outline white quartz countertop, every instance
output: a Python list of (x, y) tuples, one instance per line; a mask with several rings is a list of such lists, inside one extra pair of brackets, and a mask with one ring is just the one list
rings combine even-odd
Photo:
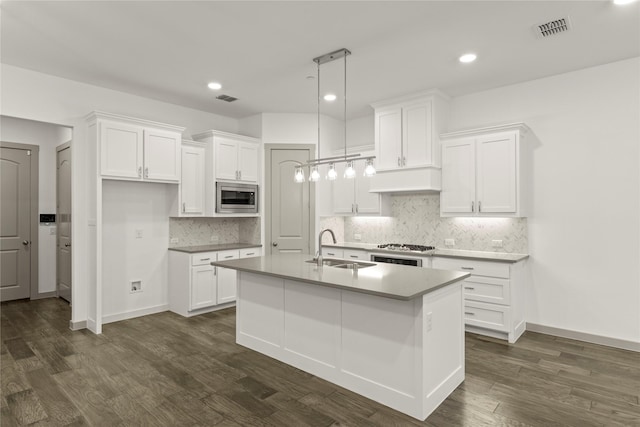
[(385, 253), (427, 257), (429, 256), (475, 260), (494, 261), (499, 262), (514, 263), (529, 258), (528, 254), (509, 253), (481, 251), (459, 250), (447, 249), (436, 249), (434, 253), (425, 253), (401, 251), (396, 251), (384, 249), (379, 249), (376, 244), (362, 243), (352, 243), (346, 242), (335, 244), (324, 244), (321, 246), (329, 248), (353, 249), (379, 253)]
[(401, 300), (410, 300), (450, 284), (468, 278), (470, 274), (454, 271), (424, 268), (378, 263), (374, 266), (358, 269), (357, 273), (352, 270), (326, 266), (319, 267), (314, 263), (304, 262), (314, 257), (308, 254), (281, 254), (227, 261), (211, 262), (216, 266), (314, 284)]
[(189, 253), (193, 253), (210, 252), (228, 250), (250, 248), (257, 247), (261, 247), (261, 244), (239, 243), (231, 243), (227, 244), (220, 244), (204, 245), (196, 246), (174, 247), (168, 249), (174, 251)]

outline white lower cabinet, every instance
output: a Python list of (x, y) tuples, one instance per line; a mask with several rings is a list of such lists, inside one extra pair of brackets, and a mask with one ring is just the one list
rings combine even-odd
[(525, 330), (524, 303), (526, 284), (526, 261), (511, 263), (432, 257), (432, 268), (453, 270), (471, 273), (470, 277), (463, 282), (463, 289), (465, 304), (464, 318), (467, 331), (504, 339), (513, 344)]
[(185, 252), (169, 251), (169, 307), (171, 311), (187, 317), (212, 311), (226, 307), (236, 300), (237, 276), (236, 270), (229, 269), (212, 266), (210, 262), (252, 257), (261, 255), (261, 248), (246, 248), (239, 250), (231, 250), (190, 254)]

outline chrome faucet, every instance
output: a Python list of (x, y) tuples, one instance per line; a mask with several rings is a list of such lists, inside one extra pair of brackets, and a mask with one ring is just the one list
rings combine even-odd
[(324, 229), (319, 233), (318, 242), (318, 252), (317, 263), (318, 267), (323, 265), (322, 246), (322, 239), (323, 235), (325, 232), (329, 232), (331, 234), (333, 241), (334, 244), (338, 244), (334, 233), (331, 229)]

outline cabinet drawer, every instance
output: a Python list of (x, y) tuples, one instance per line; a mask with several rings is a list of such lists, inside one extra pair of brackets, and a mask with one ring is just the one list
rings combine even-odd
[(205, 265), (217, 260), (217, 252), (204, 252), (202, 253), (191, 254), (191, 266)]
[(340, 259), (344, 258), (344, 250), (340, 249), (331, 248), (323, 247), (323, 257), (326, 258), (340, 258)]
[(454, 270), (471, 273), (472, 275), (496, 277), (509, 279), (510, 275), (510, 269), (509, 264), (487, 261), (482, 261), (446, 258), (434, 257), (433, 262), (433, 268)]
[(262, 249), (258, 247), (254, 248), (250, 248), (240, 249), (240, 258), (244, 258), (255, 257), (261, 256), (262, 252)]
[(463, 288), (464, 296), (466, 300), (486, 302), (506, 305), (510, 305), (510, 281), (506, 279), (484, 277), (480, 276), (473, 276), (463, 282)]
[(217, 252), (217, 260), (220, 261), (225, 261), (234, 259), (238, 259), (240, 257), (240, 253), (239, 250), (228, 250), (226, 251), (221, 251)]
[(369, 256), (367, 252), (356, 250), (344, 250), (343, 253), (343, 259), (359, 260), (369, 261)]
[(465, 301), (465, 324), (476, 326), (493, 330), (507, 332), (509, 331), (509, 323), (510, 311), (509, 307), (483, 303), (479, 302), (475, 302)]

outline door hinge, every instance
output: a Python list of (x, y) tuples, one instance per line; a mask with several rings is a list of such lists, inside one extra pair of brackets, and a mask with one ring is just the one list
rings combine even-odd
[(27, 156), (31, 156), (31, 150), (27, 150)]

